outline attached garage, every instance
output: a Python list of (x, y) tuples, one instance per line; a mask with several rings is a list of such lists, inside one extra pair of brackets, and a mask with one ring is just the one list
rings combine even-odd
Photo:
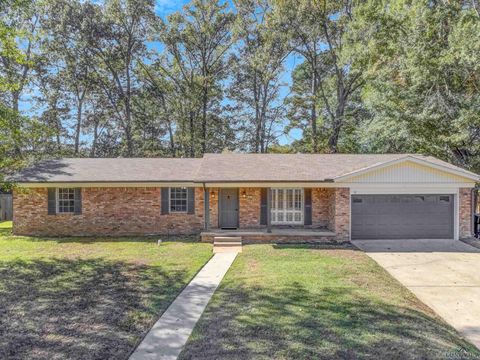
[(372, 166), (335, 179), (335, 182), (350, 188), (350, 235), (352, 240), (364, 239), (460, 239), (472, 236), (472, 190), (479, 179), (477, 175), (433, 158), (419, 158), (412, 155), (405, 158)]
[(450, 239), (454, 237), (454, 196), (447, 194), (422, 194), (416, 195), (394, 194), (386, 195), (352, 195), (351, 214), (352, 228), (351, 239)]

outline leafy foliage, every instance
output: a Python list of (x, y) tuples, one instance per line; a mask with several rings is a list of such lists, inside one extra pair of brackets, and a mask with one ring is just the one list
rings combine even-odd
[[(432, 2), (399, 0), (334, 1), (252, 0), (219, 1), (193, 0), (180, 10), (162, 18), (155, 10), (155, 0), (52, 0), (48, 1), (2, 0), (0, 10), (0, 100), (2, 119), (1, 140), (3, 173), (36, 158), (55, 156), (183, 156), (196, 157), (208, 152), (234, 151), (271, 152), (420, 152), (437, 156), (476, 171), (480, 171), (480, 16), (477, 1)], [(295, 134), (288, 144), (288, 134)]]
[(421, 1), (369, 1), (355, 9), (355, 22), (352, 28), (352, 56), (356, 59), (355, 66), (368, 67), (365, 75), (366, 83), (361, 94), (374, 119), (364, 130), (363, 148), (374, 151), (414, 151), (436, 155), (471, 169), (480, 170), (480, 94), (478, 90), (480, 85), (479, 59), (480, 19), (477, 10), (468, 2), (436, 2), (427, 4)]

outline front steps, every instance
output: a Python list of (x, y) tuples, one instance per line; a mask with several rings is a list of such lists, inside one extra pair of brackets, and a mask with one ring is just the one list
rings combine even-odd
[(242, 237), (234, 236), (215, 236), (213, 240), (213, 253), (238, 252), (242, 252)]
[(216, 237), (226, 237), (230, 239), (233, 237), (240, 237), (242, 244), (269, 243), (304, 243), (323, 244), (338, 243), (335, 233), (328, 230), (318, 229), (320, 230), (302, 229), (272, 229), (272, 233), (268, 233), (265, 229), (253, 229), (225, 230), (218, 229), (214, 230), (201, 232), (201, 241), (206, 242), (215, 242)]

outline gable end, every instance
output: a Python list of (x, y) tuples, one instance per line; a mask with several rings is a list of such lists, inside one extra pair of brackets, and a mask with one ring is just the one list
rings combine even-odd
[(434, 167), (417, 163), (413, 161), (406, 160), (406, 161), (396, 163), (383, 167), (376, 168), (358, 175), (352, 174), (353, 175), (338, 182), (353, 183), (387, 184), (392, 183), (423, 184), (456, 184), (475, 183), (472, 179), (447, 172)]

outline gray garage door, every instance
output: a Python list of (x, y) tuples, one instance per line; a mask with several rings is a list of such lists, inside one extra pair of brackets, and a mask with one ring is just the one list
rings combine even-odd
[(453, 238), (453, 195), (353, 195), (352, 200), (352, 239), (432, 239)]

